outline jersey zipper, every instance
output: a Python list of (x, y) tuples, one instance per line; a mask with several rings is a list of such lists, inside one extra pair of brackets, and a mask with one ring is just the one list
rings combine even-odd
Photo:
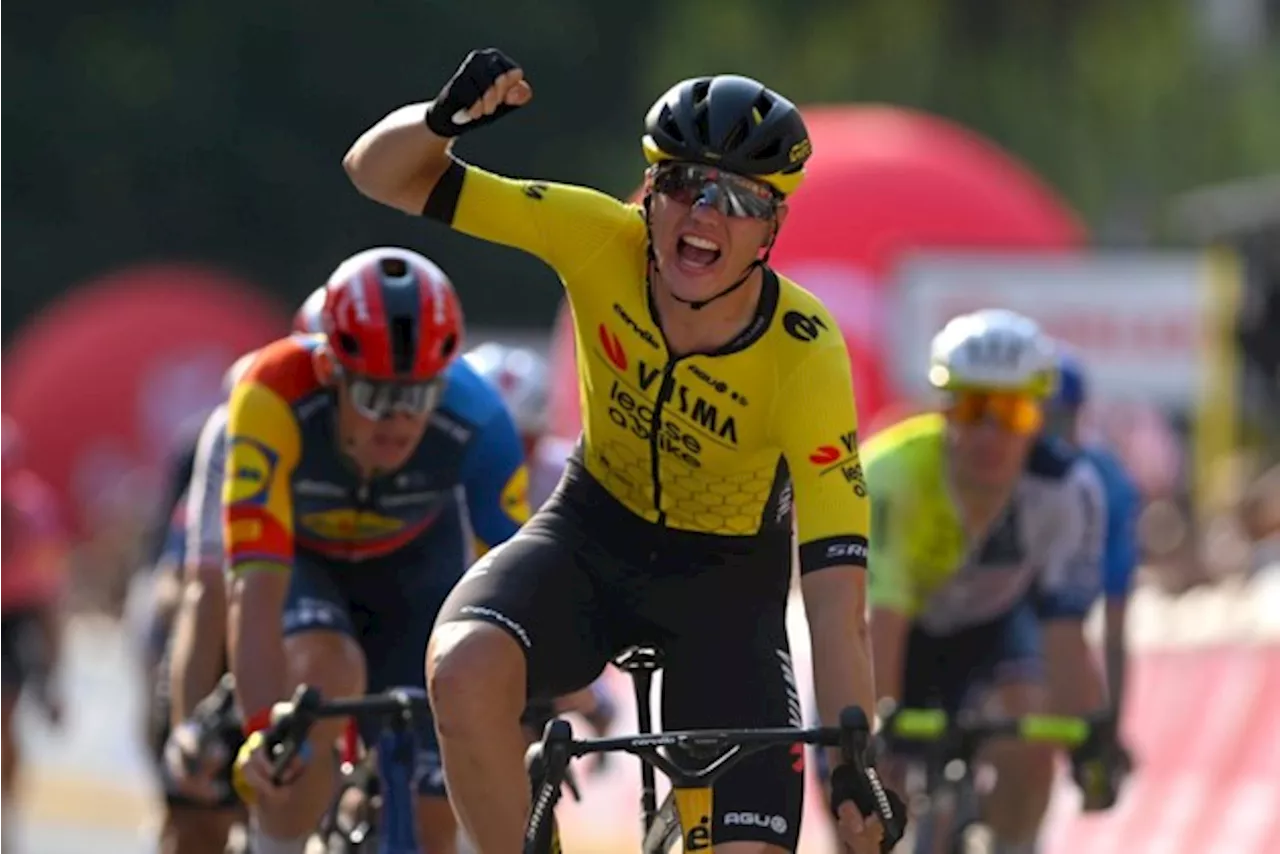
[(675, 383), (673, 374), (676, 367), (682, 357), (677, 357), (668, 361), (664, 368), (661, 382), (653, 409), (650, 434), (651, 470), (654, 486), (653, 493), (655, 510), (657, 514), (657, 524), (665, 528), (666, 514), (661, 505), (662, 488), (660, 462), (660, 451), (661, 413), (666, 402), (672, 395)]
[[(353, 541), (358, 531), (361, 518), (372, 506), (371, 497), (371, 482), (363, 479), (355, 489), (356, 504), (353, 524), (355, 529), (352, 533)], [(349, 556), (352, 561), (361, 559), (355, 555), (354, 544), (350, 547)]]

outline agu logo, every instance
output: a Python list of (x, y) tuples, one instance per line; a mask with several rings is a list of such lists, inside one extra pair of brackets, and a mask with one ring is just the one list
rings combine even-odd
[(272, 479), (278, 460), (278, 455), (264, 444), (248, 437), (232, 437), (229, 444), (228, 465), (225, 489), (226, 500), (230, 504), (266, 505)]

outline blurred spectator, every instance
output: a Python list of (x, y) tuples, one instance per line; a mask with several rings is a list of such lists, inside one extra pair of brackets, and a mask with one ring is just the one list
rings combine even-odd
[[(22, 468), (20, 431), (8, 417), (2, 418), (3, 463), (0, 484), (0, 555), (3, 565), (0, 575), (0, 600), (2, 604), (0, 654), (2, 658), (3, 750), (3, 779), (4, 829), (12, 826), (7, 816), (11, 797), (20, 775), (20, 753), (13, 737), (13, 719), (17, 704), (24, 693), (32, 696), (52, 724), (61, 721), (61, 704), (53, 679), (61, 644), (59, 599), (63, 584), (65, 543), (52, 492), (35, 474)], [(11, 850), (7, 839), (2, 847)]]

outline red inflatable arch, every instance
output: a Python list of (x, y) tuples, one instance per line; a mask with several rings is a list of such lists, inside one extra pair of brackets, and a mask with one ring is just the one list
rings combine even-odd
[(139, 266), (105, 276), (65, 296), (22, 328), (3, 360), (4, 409), (24, 430), (24, 459), (56, 489), (77, 532), (84, 533), (97, 506), (136, 504), (146, 513), (161, 462), (173, 451), (176, 438), (197, 418), (222, 400), (222, 375), (238, 355), (288, 333), (289, 315), (279, 305), (239, 279), (205, 267), (173, 264)]

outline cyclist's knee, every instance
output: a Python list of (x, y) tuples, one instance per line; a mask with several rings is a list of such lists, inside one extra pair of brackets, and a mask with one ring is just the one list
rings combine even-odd
[(416, 801), (416, 827), (418, 842), (422, 850), (436, 854), (454, 854), (457, 850), (457, 840), (458, 830), (457, 823), (448, 799), (440, 797), (418, 797)]
[[(317, 688), (323, 696), (333, 698), (363, 695), (367, 683), (366, 666), (362, 650), (354, 639), (340, 631), (304, 631), (285, 638), (287, 667), (291, 685), (306, 684)], [(313, 730), (313, 743), (326, 743), (335, 739), (342, 733), (345, 723), (340, 717), (317, 723)]]
[(443, 737), (489, 733), (493, 725), (508, 722), (515, 726), (525, 705), (526, 669), (524, 655), (518, 643), (502, 628), (478, 621), (448, 623), (437, 627), (429, 643), (426, 662), (428, 689), (437, 727)]

